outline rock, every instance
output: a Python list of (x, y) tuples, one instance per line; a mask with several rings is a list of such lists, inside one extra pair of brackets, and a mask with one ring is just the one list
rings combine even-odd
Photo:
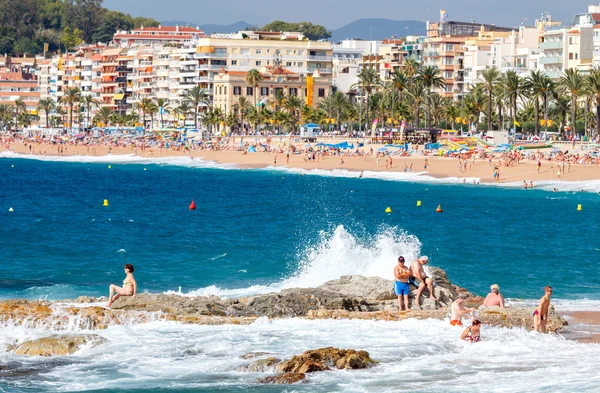
[(339, 277), (341, 279), (328, 281), (317, 288), (338, 293), (348, 297), (383, 300), (395, 299), (394, 288), (394, 281), (384, 279), (377, 277), (369, 277), (351, 275)]
[[(485, 307), (481, 306), (478, 310), (478, 314), (477, 319), (481, 321), (484, 325), (513, 328), (514, 327), (523, 328), (529, 330), (533, 330), (533, 313), (536, 307), (528, 307), (520, 308), (512, 307), (508, 308), (490, 307)], [(569, 323), (559, 315), (551, 305), (548, 315), (548, 320), (546, 324), (547, 331), (556, 333), (564, 328)]]
[(239, 367), (237, 371), (248, 372), (263, 372), (274, 371), (278, 363), (280, 363), (280, 360), (274, 357), (267, 357), (269, 358), (261, 359), (257, 360), (247, 365)]
[(267, 355), (269, 355), (269, 353), (267, 352), (250, 352), (240, 356), (240, 358), (245, 359), (251, 359)]
[(286, 374), (281, 374), (260, 379), (256, 380), (260, 383), (267, 384), (293, 384), (304, 381), (307, 375), (300, 373), (284, 373)]
[(97, 335), (68, 335), (64, 336), (52, 336), (24, 342), (19, 345), (13, 350), (13, 354), (17, 355), (36, 356), (59, 356), (72, 354), (79, 350), (82, 346), (86, 345), (97, 346), (102, 344), (105, 340), (101, 337)]
[(364, 351), (356, 351), (352, 349), (340, 349), (329, 347), (315, 350), (306, 351), (301, 355), (295, 356), (288, 360), (281, 363), (277, 366), (278, 371), (286, 373), (306, 373), (329, 370), (333, 368), (344, 369), (360, 369), (373, 367), (379, 363), (370, 358), (368, 352)]

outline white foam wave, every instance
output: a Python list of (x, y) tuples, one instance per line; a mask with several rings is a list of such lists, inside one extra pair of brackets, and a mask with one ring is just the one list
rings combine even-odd
[(382, 228), (375, 236), (361, 239), (350, 233), (341, 224), (332, 232), (322, 232), (316, 245), (310, 246), (301, 253), (297, 271), (291, 277), (270, 285), (257, 285), (239, 289), (220, 288), (214, 285), (189, 292), (187, 296), (207, 296), (212, 295), (224, 297), (241, 297), (280, 291), (284, 289), (297, 287), (304, 288), (316, 287), (330, 280), (334, 280), (344, 275), (353, 275), (376, 276), (388, 279), (393, 279), (393, 268), (399, 255), (403, 255), (407, 261), (412, 261), (419, 256), (421, 244), (416, 237), (396, 228)]
[[(470, 392), (508, 391), (521, 392), (567, 391), (572, 392), (595, 392), (600, 381), (596, 370), (600, 346), (569, 341), (557, 336), (543, 335), (518, 329), (482, 327), (482, 342), (474, 344), (460, 341), (461, 328), (450, 327), (448, 321), (410, 319), (405, 321), (321, 320), (284, 319), (270, 321), (263, 318), (251, 325), (198, 326), (164, 322), (154, 322), (134, 326), (113, 326), (95, 333), (106, 339), (106, 344), (93, 348), (87, 347), (41, 373), (6, 382), (9, 390), (70, 391), (157, 389), (192, 390), (202, 392), (221, 390), (257, 390), (257, 379), (273, 373), (239, 372), (238, 368), (252, 362), (241, 357), (250, 352), (264, 352), (259, 358), (272, 357), (287, 359), (306, 350), (331, 346), (366, 350), (380, 365), (369, 370), (341, 370), (308, 375), (309, 383), (295, 386), (294, 391), (311, 392), (334, 392), (397, 391), (400, 385), (403, 391), (458, 392), (468, 386)], [(9, 345), (29, 339), (45, 336), (48, 332), (20, 327), (6, 327), (0, 331), (0, 361), (7, 363), (23, 362), (22, 358), (4, 352)], [(27, 367), (48, 363), (47, 359), (27, 359)]]

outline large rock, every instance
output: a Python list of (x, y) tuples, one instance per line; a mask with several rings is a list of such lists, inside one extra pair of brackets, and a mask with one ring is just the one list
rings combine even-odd
[[(533, 313), (536, 307), (525, 307), (521, 308), (513, 307), (506, 308), (492, 307), (487, 307), (481, 306), (478, 310), (478, 314), (477, 319), (481, 321), (483, 325), (513, 328), (514, 327), (523, 328), (529, 330), (533, 330)], [(548, 315), (548, 319), (546, 323), (546, 327), (549, 332), (559, 332), (565, 326), (569, 323), (559, 315), (551, 305)]]
[(17, 355), (36, 356), (60, 356), (73, 354), (85, 345), (97, 346), (102, 344), (105, 340), (101, 337), (97, 335), (66, 335), (62, 336), (52, 336), (24, 342), (20, 344), (13, 350), (13, 354)]
[(394, 281), (384, 279), (377, 277), (367, 277), (355, 275), (341, 276), (340, 279), (328, 281), (317, 288), (338, 293), (348, 297), (382, 300), (395, 299), (394, 288)]
[(352, 349), (341, 349), (329, 347), (319, 349), (306, 351), (301, 355), (295, 356), (288, 360), (281, 363), (277, 366), (278, 371), (286, 373), (306, 373), (336, 369), (361, 369), (373, 367), (379, 363), (370, 358), (369, 353), (365, 351), (356, 351)]
[(281, 374), (267, 377), (256, 380), (260, 383), (269, 384), (293, 384), (305, 381), (306, 375), (302, 373), (284, 373), (286, 374)]
[(275, 371), (276, 366), (280, 363), (280, 360), (274, 357), (267, 357), (269, 358), (261, 359), (257, 360), (247, 365), (242, 366), (238, 368), (238, 371), (247, 372), (260, 372)]

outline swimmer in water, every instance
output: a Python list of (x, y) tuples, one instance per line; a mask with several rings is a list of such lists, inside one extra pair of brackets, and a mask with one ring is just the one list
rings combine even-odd
[(464, 330), (461, 336), (461, 340), (467, 341), (470, 342), (479, 342), (481, 338), (480, 337), (480, 332), (481, 322), (476, 319), (472, 321), (472, 325)]

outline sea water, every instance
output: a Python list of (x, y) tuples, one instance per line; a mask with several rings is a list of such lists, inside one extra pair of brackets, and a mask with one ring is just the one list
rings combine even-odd
[[(484, 296), (493, 282), (498, 284), (510, 303), (535, 304), (545, 285), (552, 285), (558, 310), (600, 310), (598, 215), (600, 207), (597, 181), (583, 184), (541, 183), (541, 188), (564, 190), (555, 194), (544, 189), (520, 190), (516, 184), (494, 187), (461, 183), (462, 179), (436, 179), (423, 174), (358, 173), (346, 171), (302, 171), (277, 168), (242, 170), (188, 157), (143, 159), (130, 156), (27, 159), (5, 152), (0, 162), (0, 298), (60, 299), (107, 295), (107, 285), (123, 281), (123, 263), (133, 263), (140, 291), (178, 293), (185, 297), (211, 294), (233, 298), (294, 287), (314, 287), (345, 274), (373, 275), (391, 279), (397, 256), (404, 255), (409, 262), (422, 254), (429, 255), (431, 265), (445, 268), (451, 281)], [(0, 327), (0, 391), (178, 391), (201, 392), (245, 389), (258, 392), (283, 391), (282, 387), (257, 386), (256, 379), (268, 374), (237, 372), (246, 352), (265, 352), (283, 359), (310, 349), (328, 346), (368, 350), (381, 366), (365, 371), (336, 371), (312, 375), (308, 384), (291, 386), (286, 391), (392, 391), (529, 391), (594, 391), (600, 382), (594, 371), (600, 347), (513, 329), (483, 328), (484, 341), (475, 345), (459, 342), (460, 329), (449, 327), (447, 321), (318, 321), (261, 319), (249, 326), (191, 326), (165, 322), (113, 327), (97, 332), (108, 340), (102, 347), (86, 348), (67, 358), (23, 359), (5, 351), (13, 342), (45, 336), (54, 332), (8, 325)], [(198, 209), (187, 209), (193, 199)], [(444, 213), (434, 212), (439, 203)]]

